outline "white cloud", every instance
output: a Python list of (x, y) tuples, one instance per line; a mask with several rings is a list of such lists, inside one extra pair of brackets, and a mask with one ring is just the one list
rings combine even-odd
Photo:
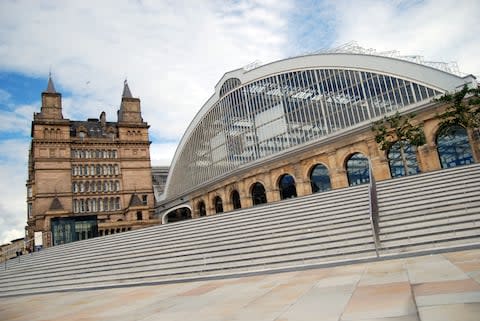
[(480, 2), (472, 0), (462, 1), (449, 0), (403, 1), (389, 1), (361, 0), (353, 2), (343, 0), (334, 2), (332, 13), (335, 17), (337, 39), (336, 43), (340, 44), (355, 40), (364, 47), (376, 49), (380, 51), (399, 50), (402, 55), (423, 55), (426, 59), (436, 61), (457, 61), (461, 71), (480, 75), (480, 62), (477, 57), (479, 48), (477, 39), (480, 32), (480, 25), (477, 20), (480, 15)]
[(9, 140), (4, 140), (0, 142), (0, 182), (4, 182), (0, 186), (0, 244), (7, 243), (13, 239), (24, 236), (24, 227), (26, 223), (26, 191), (25, 186), (27, 175), (27, 165), (29, 141), (24, 139), (13, 139)]
[(0, 21), (0, 69), (11, 69), (31, 73), (38, 76), (45, 75), (52, 65), (56, 87), (71, 91), (75, 105), (66, 105), (64, 117), (77, 116), (73, 110), (81, 110), (86, 117), (96, 117), (103, 108), (110, 107), (113, 114), (118, 106), (122, 88), (123, 78), (127, 77), (134, 95), (141, 97), (144, 117), (151, 125), (157, 136), (178, 139), (195, 113), (213, 92), (213, 86), (225, 71), (237, 68), (257, 59), (268, 61), (282, 57), (286, 41), (284, 12), (288, 7), (270, 3), (249, 2), (236, 5), (215, 1), (135, 2), (113, 1), (91, 2), (65, 1), (50, 3), (17, 1), (2, 3), (0, 9), (5, 13)]
[(33, 117), (33, 113), (37, 110), (39, 104), (33, 105), (17, 105), (15, 109), (11, 110), (5, 109), (0, 109), (0, 133), (9, 133), (16, 132), (26, 136), (30, 134), (30, 124)]
[(152, 166), (169, 166), (178, 144), (175, 142), (167, 142), (161, 143), (152, 144), (150, 148), (150, 154), (151, 162)]
[[(213, 92), (215, 83), (226, 71), (238, 68), (258, 59), (267, 62), (284, 57), (287, 45), (285, 13), (290, 6), (289, 1), (259, 1), (225, 2), (216, 0), (202, 1), (51, 1), (0, 1), (0, 71), (11, 71), (45, 79), (51, 67), (57, 91), (63, 93), (63, 117), (78, 120), (97, 117), (101, 111), (106, 111), (108, 121), (115, 121), (124, 79), (127, 78), (133, 95), (141, 98), (143, 117), (151, 126), (150, 132), (155, 141), (151, 146), (151, 157), (153, 165), (169, 165), (181, 135), (202, 105)], [(13, 185), (0, 184), (0, 191), (9, 195), (0, 202), (0, 240), (13, 237), (12, 231), (22, 231), (25, 223), (25, 196), (26, 163), (9, 161), (0, 166), (0, 177), (3, 182), (12, 182), (11, 172), (16, 174)], [(33, 111), (39, 111), (39, 103), (31, 106), (16, 106), (0, 111), (0, 133), (20, 132), (24, 137), (28, 137)], [(1, 146), (4, 152), (14, 156), (16, 146), (10, 140)], [(17, 152), (28, 152), (28, 144), (23, 143)], [(0, 99), (11, 99), (8, 95), (0, 94)]]

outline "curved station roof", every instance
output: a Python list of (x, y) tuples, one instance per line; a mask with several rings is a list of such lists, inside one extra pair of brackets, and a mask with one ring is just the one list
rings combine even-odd
[(413, 109), (428, 103), (436, 96), (461, 89), (466, 84), (476, 85), (475, 76), (462, 77), (424, 65), (390, 57), (345, 53), (328, 53), (296, 57), (278, 61), (250, 70), (239, 69), (226, 73), (215, 87), (215, 92), (199, 111), (187, 129), (175, 153), (166, 187), (166, 200), (182, 196), (201, 186), (226, 177), (241, 168), (253, 165), (259, 161), (328, 138), (364, 125), (391, 113)]

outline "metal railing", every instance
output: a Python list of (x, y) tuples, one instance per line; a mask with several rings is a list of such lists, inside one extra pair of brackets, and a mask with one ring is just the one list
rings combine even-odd
[(372, 233), (375, 245), (375, 249), (377, 257), (379, 257), (379, 253), (378, 251), (380, 247), (379, 232), (379, 217), (378, 202), (376, 186), (376, 182), (373, 175), (372, 171), (372, 167), (370, 163), (369, 166), (369, 204), (370, 222), (372, 230)]

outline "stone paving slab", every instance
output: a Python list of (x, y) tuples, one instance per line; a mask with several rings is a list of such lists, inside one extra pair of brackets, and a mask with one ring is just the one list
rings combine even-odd
[(150, 321), (157, 320), (180, 321), (188, 320), (205, 321), (308, 321), (312, 320), (337, 321), (480, 321), (480, 249), (333, 267), (244, 277), (125, 288), (43, 294), (1, 298), (0, 303), (0, 321), (54, 321), (58, 320), (81, 321), (101, 320), (130, 321)]

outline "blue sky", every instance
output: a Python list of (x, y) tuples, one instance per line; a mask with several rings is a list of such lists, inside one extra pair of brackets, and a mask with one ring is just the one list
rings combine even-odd
[(33, 113), (40, 110), (40, 94), (46, 88), (48, 75), (51, 69), (56, 88), (63, 96), (64, 117), (77, 120), (97, 117), (104, 110), (109, 121), (115, 121), (124, 79), (128, 79), (133, 95), (141, 98), (143, 117), (150, 125), (152, 164), (169, 165), (177, 144), (189, 122), (213, 92), (213, 87), (224, 73), (258, 60), (264, 63), (340, 45), (355, 40), (361, 46), (382, 51), (396, 50), (405, 55), (421, 55), (432, 61), (457, 61), (461, 71), (480, 76), (478, 36), (480, 32), (480, 2), (473, 0), (440, 0), (432, 1), (402, 0), (380, 1), (375, 0), (299, 1), (288, 0), (242, 1), (205, 0), (201, 1), (128, 1), (124, 0), (80, 1), (18, 1), (4, 0), (0, 4), (0, 244), (23, 235), (26, 217), (25, 188), (30, 127)]

